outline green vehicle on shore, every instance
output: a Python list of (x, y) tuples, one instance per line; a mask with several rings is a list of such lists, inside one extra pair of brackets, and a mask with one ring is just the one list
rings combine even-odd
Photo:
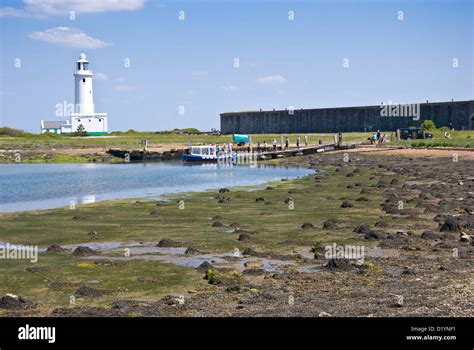
[(233, 134), (232, 137), (233, 142), (238, 145), (241, 146), (242, 146), (249, 143), (249, 137), (248, 135), (240, 134)]

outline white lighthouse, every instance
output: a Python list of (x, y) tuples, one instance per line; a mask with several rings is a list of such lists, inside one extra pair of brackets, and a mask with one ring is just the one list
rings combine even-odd
[(76, 62), (74, 77), (75, 77), (75, 111), (71, 115), (71, 122), (72, 132), (76, 132), (81, 124), (88, 134), (96, 135), (107, 134), (108, 128), (107, 113), (96, 113), (95, 110), (93, 95), (93, 85), (92, 80), (93, 74), (89, 67), (89, 62), (83, 51)]

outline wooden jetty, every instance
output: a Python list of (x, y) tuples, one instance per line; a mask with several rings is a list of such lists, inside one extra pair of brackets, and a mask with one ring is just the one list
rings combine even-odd
[[(247, 146), (234, 146), (233, 150), (239, 152), (251, 152), (256, 155), (258, 160), (282, 158), (325, 152), (333, 151), (345, 149), (355, 148), (355, 145), (342, 145), (342, 134), (335, 134), (333, 142), (322, 143), (324, 142), (318, 140), (318, 144), (306, 145), (299, 147), (290, 147), (286, 148), (283, 143), (283, 137), (280, 144), (274, 152), (272, 144), (265, 152), (261, 149), (258, 153), (257, 148), (253, 146), (252, 142)], [(158, 152), (149, 151), (146, 146), (141, 150), (132, 150), (110, 149), (106, 152), (116, 157), (124, 158), (128, 161), (161, 161), (181, 159), (182, 155), (189, 152), (189, 148), (178, 149), (174, 149), (160, 153)]]
[[(265, 152), (262, 151), (257, 153), (255, 147), (251, 150), (257, 154), (257, 159), (262, 160), (269, 159), (282, 158), (312, 154), (324, 152), (334, 151), (338, 150), (345, 149), (355, 148), (355, 145), (340, 145), (336, 143), (325, 143), (321, 144), (304, 146), (299, 148), (290, 148), (286, 149), (284, 148), (278, 147), (276, 151), (271, 148)], [(245, 151), (250, 152), (250, 147), (238, 147), (236, 151)]]

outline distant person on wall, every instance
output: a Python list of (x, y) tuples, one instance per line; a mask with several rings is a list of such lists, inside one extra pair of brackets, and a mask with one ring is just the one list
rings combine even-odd
[(376, 139), (376, 140), (380, 140), (381, 135), (380, 130), (377, 130)]
[(275, 138), (272, 143), (274, 153), (277, 149), (277, 142)]
[(268, 146), (265, 140), (264, 142), (263, 151), (266, 152), (268, 151)]
[(300, 137), (298, 136), (296, 140), (296, 146), (299, 151), (300, 148)]
[(260, 153), (261, 151), (261, 146), (259, 140), (257, 143), (257, 153)]
[(232, 143), (229, 142), (228, 147), (228, 152), (231, 156), (232, 154)]
[(308, 146), (308, 138), (306, 134), (304, 137), (304, 140), (305, 146)]
[(288, 149), (289, 147), (289, 141), (288, 137), (286, 137), (285, 144), (285, 149)]
[(386, 138), (386, 134), (383, 134), (380, 139), (379, 142), (379, 143), (383, 143), (384, 142)]

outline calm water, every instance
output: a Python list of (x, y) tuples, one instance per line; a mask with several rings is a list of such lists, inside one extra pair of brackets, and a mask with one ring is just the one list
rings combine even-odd
[(312, 173), (312, 171), (304, 168), (291, 168), (263, 165), (252, 167), (244, 166), (220, 167), (215, 164), (195, 165), (184, 165), (180, 163), (117, 164), (0, 164), (0, 212), (33, 210), (38, 209), (45, 209), (69, 206), (72, 200), (77, 205), (107, 200), (129, 198), (159, 198), (160, 195), (179, 192), (200, 191), (224, 187), (260, 185), (270, 181), (278, 181), (284, 178), (294, 178)]

